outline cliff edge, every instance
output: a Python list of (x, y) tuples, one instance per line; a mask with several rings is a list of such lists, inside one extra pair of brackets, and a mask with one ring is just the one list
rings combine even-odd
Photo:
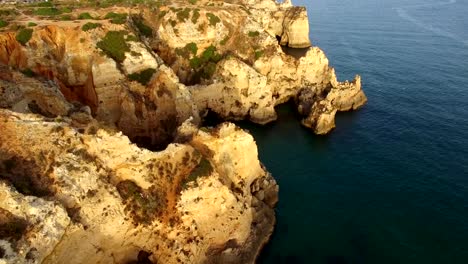
[[(275, 106), (293, 100), (304, 124), (317, 134), (325, 134), (333, 130), (336, 111), (356, 110), (367, 102), (359, 75), (352, 81), (339, 82), (323, 51), (310, 43), (306, 8), (292, 6), (290, 1), (249, 0), (235, 1), (181, 0), (177, 1), (88, 1), (72, 2), (62, 1), (1, 7), (0, 40), (0, 262), (23, 263), (253, 263), (274, 230), (275, 218), (274, 207), (278, 199), (278, 185), (260, 162), (254, 139), (246, 132), (229, 123), (223, 123), (213, 128), (202, 128), (205, 116), (212, 114), (226, 121), (245, 120), (263, 124), (276, 120)], [(282, 46), (308, 49), (304, 56), (296, 58), (285, 53)]]

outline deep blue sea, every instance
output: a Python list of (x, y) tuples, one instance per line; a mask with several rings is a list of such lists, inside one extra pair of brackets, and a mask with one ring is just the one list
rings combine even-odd
[(311, 41), (325, 51), (340, 80), (351, 79), (357, 74), (362, 74), (363, 88), (368, 97), (368, 104), (358, 111), (338, 114), (336, 123), (337, 127), (329, 136), (317, 136), (301, 126), (291, 106), (285, 105), (278, 108), (279, 118), (277, 122), (266, 126), (243, 124), (254, 136), (258, 144), (260, 158), (279, 183), (280, 189), (280, 201), (277, 208), (277, 226), (271, 241), (258, 263), (315, 263), (322, 264), (367, 263), (384, 264), (407, 263), (468, 264), (468, 0), (323, 0), (305, 1), (295, 0), (293, 4), (307, 6), (309, 15)]

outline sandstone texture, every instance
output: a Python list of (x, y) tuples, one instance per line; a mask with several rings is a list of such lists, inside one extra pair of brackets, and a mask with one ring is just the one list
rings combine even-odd
[[(204, 129), (202, 120), (212, 113), (225, 121), (249, 120), (263, 125), (276, 119), (275, 106), (294, 100), (303, 124), (316, 134), (328, 134), (335, 126), (336, 112), (358, 109), (368, 101), (362, 89), (360, 75), (352, 81), (339, 82), (323, 51), (310, 43), (306, 8), (293, 6), (289, 0), (279, 4), (272, 0), (209, 1), (156, 1), (144, 5), (137, 1), (114, 2), (104, 1), (58, 2), (55, 13), (68, 7), (73, 11), (64, 14), (42, 15), (37, 11), (43, 7), (20, 4), (1, 13), (7, 25), (0, 27), (0, 263), (253, 263), (273, 232), (275, 217), (274, 207), (278, 199), (278, 185), (260, 162), (254, 138), (230, 122)], [(307, 49), (304, 56), (297, 58), (286, 53), (284, 46)]]
[(139, 148), (131, 143), (128, 138), (120, 133), (115, 134), (99, 127), (93, 127), (82, 133), (72, 126), (69, 118), (58, 120), (4, 110), (0, 110), (0, 164), (2, 181), (0, 181), (0, 222), (2, 259), (8, 263), (126, 263), (137, 259), (139, 252), (149, 252), (152, 263), (240, 263), (252, 262), (272, 231), (275, 222), (273, 208), (277, 200), (278, 187), (272, 178), (258, 162), (256, 145), (251, 135), (227, 122), (205, 133), (188, 122), (180, 128), (179, 143), (170, 144), (164, 151), (154, 152)]

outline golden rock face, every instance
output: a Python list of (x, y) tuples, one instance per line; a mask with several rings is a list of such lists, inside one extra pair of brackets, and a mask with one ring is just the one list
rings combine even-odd
[[(200, 129), (204, 114), (211, 112), (226, 120), (250, 120), (263, 125), (276, 119), (275, 106), (294, 99), (305, 125), (318, 134), (328, 133), (334, 126), (335, 112), (356, 109), (366, 102), (359, 75), (353, 82), (339, 82), (324, 53), (317, 47), (312, 47), (299, 59), (285, 53), (279, 44), (294, 47), (310, 47), (309, 29), (305, 8), (292, 7), (289, 1), (279, 5), (274, 1), (212, 1), (176, 2), (161, 6), (111, 7), (99, 9), (78, 8), (71, 16), (86, 12), (91, 14), (91, 19), (65, 21), (33, 16), (25, 12), (0, 33), (0, 199), (0, 230), (7, 238), (0, 241), (3, 257), (12, 263), (27, 259), (34, 263), (124, 263), (142, 258), (161, 263), (253, 263), (272, 233), (275, 221), (274, 207), (278, 199), (278, 185), (260, 163), (254, 138), (231, 123), (223, 123), (214, 128)], [(13, 24), (22, 25), (31, 19), (36, 22), (29, 40), (19, 43)], [(110, 12), (126, 14), (122, 23), (104, 19)], [(87, 23), (95, 23), (91, 29), (84, 27)]]

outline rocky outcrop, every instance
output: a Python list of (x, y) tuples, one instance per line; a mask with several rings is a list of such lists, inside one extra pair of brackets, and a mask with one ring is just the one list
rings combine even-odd
[[(224, 124), (211, 131), (204, 132), (187, 123), (179, 129), (178, 141), (186, 143), (171, 144), (162, 152), (152, 152), (137, 147), (119, 133), (113, 134), (99, 127), (90, 127), (82, 134), (72, 127), (69, 120), (48, 120), (37, 116), (0, 110), (0, 174), (1, 178), (0, 187), (0, 230), (5, 230), (5, 225), (15, 229), (14, 235), (9, 229), (0, 241), (0, 246), (5, 260), (10, 261), (29, 259), (31, 263), (106, 263), (110, 262), (125, 263), (137, 259), (139, 254), (147, 254), (153, 263), (236, 263), (252, 263), (271, 233), (274, 225), (274, 206), (277, 200), (278, 187), (273, 179), (259, 163), (255, 143), (250, 135), (231, 124)], [(80, 252), (71, 258), (70, 252)]]
[[(351, 82), (339, 82), (323, 51), (310, 45), (306, 10), (287, 1), (280, 4), (272, 0), (215, 1), (175, 2), (160, 6), (113, 7), (91, 11), (94, 17), (105, 17), (108, 12), (126, 12), (125, 21), (99, 20), (54, 21), (36, 17), (37, 26), (28, 26), (33, 31), (29, 40), (19, 40), (12, 24), (0, 31), (0, 177), (0, 258), (7, 262), (54, 263), (253, 263), (273, 231), (278, 188), (274, 180), (258, 160), (258, 153), (252, 136), (228, 122), (211, 129), (199, 129), (203, 116), (211, 111), (226, 120), (249, 120), (262, 124), (276, 120), (275, 106), (293, 99), (305, 125), (317, 134), (326, 134), (334, 127), (335, 112), (358, 109), (366, 102), (359, 75)], [(280, 45), (309, 48), (303, 57), (296, 58), (285, 53)], [(31, 20), (28, 13), (18, 23)], [(91, 29), (84, 27), (87, 22), (95, 23)]]
[(254, 122), (264, 124), (276, 119), (276, 114), (274, 108), (274, 103), (271, 89), (267, 85), (267, 78), (256, 71), (238, 59), (234, 58), (230, 58), (220, 62), (217, 66), (217, 69), (212, 78), (213, 83), (209, 85), (200, 85), (191, 87), (191, 92), (196, 103), (199, 109), (208, 109), (220, 114), (220, 117), (227, 119), (241, 120), (247, 117)]
[[(141, 42), (137, 41), (124, 41), (128, 48), (121, 63), (105, 55), (98, 47), (98, 43), (102, 41), (108, 32), (125, 32), (127, 39), (132, 35), (129, 26), (109, 24), (90, 31), (84, 31), (78, 26), (71, 26), (48, 25), (35, 28), (31, 38), (26, 45), (21, 45), (16, 41), (14, 33), (0, 34), (0, 62), (13, 68), (51, 80), (59, 87), (61, 92), (69, 102), (76, 101), (89, 106), (97, 120), (115, 125), (132, 139), (150, 144), (159, 149), (171, 142), (175, 128), (191, 116), (198, 121), (198, 114), (191, 98), (184, 85), (180, 83), (171, 70), (162, 64), (162, 60)], [(150, 69), (155, 76), (161, 76), (156, 80), (164, 80), (163, 84), (154, 81), (149, 85), (139, 83), (139, 73)]]

